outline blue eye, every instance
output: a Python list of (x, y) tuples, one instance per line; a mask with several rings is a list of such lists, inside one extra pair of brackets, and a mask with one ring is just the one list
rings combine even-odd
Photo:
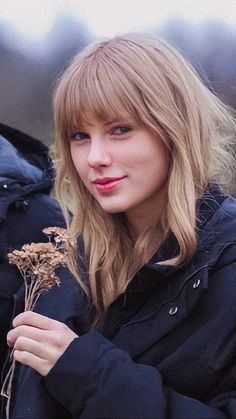
[(89, 138), (89, 135), (87, 133), (83, 132), (78, 132), (76, 133), (71, 135), (71, 140), (80, 141), (82, 141)]
[(119, 135), (123, 135), (129, 132), (130, 130), (131, 132), (131, 128), (127, 126), (119, 126), (115, 128), (114, 128), (112, 132), (112, 134)]

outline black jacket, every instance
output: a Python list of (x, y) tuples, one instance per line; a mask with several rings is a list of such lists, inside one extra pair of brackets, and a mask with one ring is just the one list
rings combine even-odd
[(47, 237), (42, 233), (42, 229), (49, 226), (64, 226), (64, 221), (59, 207), (56, 201), (49, 196), (52, 187), (53, 177), (52, 165), (48, 155), (48, 148), (39, 141), (21, 132), (0, 124), (0, 361), (1, 383), (3, 376), (3, 366), (7, 354), (6, 335), (11, 326), (12, 319), (23, 307), (23, 299), (24, 295), (21, 276), (17, 268), (8, 263), (7, 254), (14, 249), (19, 249), (24, 243), (47, 241)]
[(236, 418), (236, 200), (222, 195), (217, 187), (213, 187), (199, 204), (198, 225), (199, 240), (197, 252), (191, 260), (177, 267), (173, 267), (157, 264), (160, 260), (178, 251), (174, 237), (170, 236), (157, 253), (138, 273), (125, 291), (109, 308), (101, 331), (93, 330), (87, 332), (86, 315), (88, 304), (81, 290), (75, 283), (70, 287), (71, 278), (61, 273), (62, 285), (41, 297), (37, 311), (64, 321), (81, 336), (73, 341), (45, 378), (29, 368), (22, 366), (11, 418), (51, 419), (55, 418), (118, 419), (155, 419), (211, 419)]

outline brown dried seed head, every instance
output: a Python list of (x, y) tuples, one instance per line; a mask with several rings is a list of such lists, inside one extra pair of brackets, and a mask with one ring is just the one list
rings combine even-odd
[(46, 235), (50, 237), (51, 236), (56, 237), (58, 239), (64, 240), (68, 240), (70, 236), (69, 237), (69, 233), (67, 229), (59, 227), (49, 227), (44, 229), (43, 230), (43, 231)]
[[(34, 300), (35, 302), (42, 291), (46, 291), (50, 289), (55, 285), (59, 285), (60, 281), (58, 277), (55, 274), (55, 269), (61, 266), (66, 266), (67, 264), (68, 251), (66, 248), (69, 235), (67, 230), (57, 227), (44, 229), (45, 234), (53, 238), (55, 242), (24, 244), (20, 250), (15, 250), (8, 255), (10, 263), (16, 265), (21, 272), (25, 280), (25, 285), (28, 289), (26, 306), (29, 310), (34, 308)], [(58, 243), (63, 243), (59, 248)], [(32, 282), (34, 284), (33, 289), (31, 286)]]

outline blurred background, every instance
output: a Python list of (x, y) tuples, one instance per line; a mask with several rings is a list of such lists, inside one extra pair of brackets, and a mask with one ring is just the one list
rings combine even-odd
[(54, 83), (73, 55), (93, 40), (133, 31), (159, 35), (179, 49), (192, 63), (207, 82), (224, 101), (236, 109), (236, 0), (162, 0), (57, 0), (0, 0), (0, 87), (1, 97), (0, 106), (1, 122), (22, 130), (50, 144), (53, 140), (53, 128), (51, 108), (51, 98)]

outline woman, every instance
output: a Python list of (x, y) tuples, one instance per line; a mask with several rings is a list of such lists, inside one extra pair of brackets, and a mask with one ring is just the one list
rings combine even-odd
[(8, 335), (8, 344), (13, 347), (15, 360), (32, 368), (23, 367), (12, 411), (12, 417), (37, 418), (221, 418), (236, 417), (235, 325), (236, 321), (236, 200), (223, 194), (223, 187), (230, 178), (232, 164), (230, 144), (235, 134), (235, 123), (224, 105), (203, 84), (182, 56), (163, 41), (136, 35), (127, 35), (92, 45), (76, 56), (59, 81), (54, 95), (57, 159), (57, 187), (60, 199), (66, 208), (73, 205), (74, 215), (70, 230), (78, 239), (78, 248), (71, 257), (71, 270), (79, 282), (78, 312), (71, 314), (75, 321), (73, 328), (46, 316), (53, 297), (50, 293), (39, 302), (38, 313), (23, 313), (13, 320), (14, 329)]

